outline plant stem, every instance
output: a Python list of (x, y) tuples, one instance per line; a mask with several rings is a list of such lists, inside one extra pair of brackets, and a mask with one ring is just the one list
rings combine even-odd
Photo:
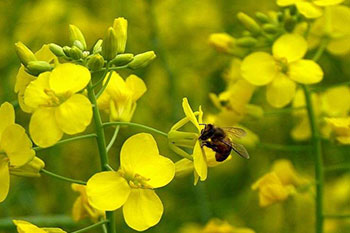
[(116, 126), (121, 125), (125, 125), (129, 126), (138, 127), (149, 131), (154, 132), (161, 135), (165, 137), (168, 137), (168, 134), (164, 132), (151, 127), (136, 123), (128, 122), (107, 122), (102, 124), (105, 128), (107, 126), (111, 126), (115, 125)]
[(45, 174), (55, 178), (58, 179), (71, 183), (81, 184), (82, 185), (86, 185), (86, 182), (79, 180), (72, 179), (67, 177), (62, 176), (46, 170), (44, 169), (42, 169), (39, 171)]
[[(102, 171), (107, 171), (109, 170), (109, 166), (108, 157), (106, 146), (105, 137), (103, 126), (100, 114), (97, 104), (96, 96), (93, 87), (91, 80), (88, 86), (88, 96), (93, 106), (93, 116), (95, 124), (96, 136), (97, 143), (100, 157)], [(114, 216), (114, 212), (111, 212), (107, 211), (106, 214), (108, 221), (109, 219), (108, 228), (108, 233), (116, 233), (116, 230)]]
[[(96, 134), (93, 133), (93, 134), (82, 135), (80, 136), (70, 138), (62, 140), (58, 142), (54, 145), (52, 146), (55, 146), (63, 144), (74, 141), (78, 140), (83, 139), (89, 138), (96, 137)], [(33, 147), (34, 150), (36, 151), (40, 151), (48, 148), (37, 147)]]
[(98, 222), (94, 224), (79, 230), (72, 232), (70, 233), (79, 233), (84, 232), (99, 226), (105, 224), (109, 222), (108, 220), (105, 220)]
[(107, 146), (107, 152), (109, 152), (109, 151), (113, 145), (117, 137), (120, 127), (121, 126), (116, 126), (114, 133), (108, 145)]
[(312, 60), (316, 61), (315, 62), (319, 60), (325, 50), (326, 49), (329, 42), (329, 38), (323, 38), (321, 41), (321, 43), (313, 57)]
[(109, 82), (112, 76), (113, 73), (114, 72), (110, 71), (107, 78), (106, 82), (102, 85), (102, 87), (96, 95), (96, 99), (100, 98), (99, 97), (104, 91), (108, 85)]
[(315, 196), (316, 207), (315, 211), (316, 217), (316, 233), (322, 233), (323, 231), (323, 189), (324, 179), (323, 162), (322, 151), (321, 138), (319, 134), (318, 125), (312, 103), (310, 90), (306, 85), (302, 85), (305, 97), (308, 116), (312, 134), (312, 142), (314, 155), (315, 165), (315, 169), (316, 191), (316, 198)]

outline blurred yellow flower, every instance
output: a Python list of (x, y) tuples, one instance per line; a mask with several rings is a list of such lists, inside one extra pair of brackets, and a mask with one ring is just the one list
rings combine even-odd
[[(29, 113), (33, 112), (33, 109), (25, 104), (24, 101), (24, 93), (26, 89), (30, 82), (36, 79), (36, 77), (31, 75), (25, 71), (25, 68), (22, 64), (20, 68), (18, 71), (16, 78), (15, 89), (14, 88), (15, 93), (18, 93), (18, 101), (20, 106), (23, 111)], [(43, 45), (42, 48), (35, 53), (35, 57), (40, 61), (45, 61), (51, 63), (58, 64), (58, 60), (56, 56), (51, 52), (48, 45)]]
[(219, 219), (213, 218), (203, 227), (199, 225), (191, 223), (189, 223), (185, 225), (180, 229), (180, 233), (255, 233), (255, 231), (249, 228), (234, 227), (226, 221), (223, 221)]
[(282, 7), (286, 6), (295, 5), (299, 12), (307, 18), (317, 18), (321, 16), (324, 12), (324, 8), (328, 6), (336, 5), (341, 3), (345, 1), (343, 0), (277, 0), (277, 4)]
[(218, 52), (220, 52), (228, 54), (240, 55), (244, 55), (246, 51), (246, 49), (238, 47), (236, 44), (236, 39), (230, 35), (226, 33), (214, 33), (209, 36), (209, 44), (215, 48)]
[(101, 210), (112, 211), (117, 209), (123, 206), (123, 213), (126, 223), (132, 228), (139, 231), (143, 231), (157, 224), (160, 220), (163, 213), (163, 204), (153, 189), (165, 186), (172, 180), (175, 174), (175, 166), (171, 160), (160, 155), (157, 146), (156, 142), (150, 134), (141, 133), (131, 137), (125, 141), (122, 147), (120, 155), (121, 166), (118, 172), (112, 171), (101, 172), (94, 175), (90, 178), (87, 184), (87, 193), (90, 204), (94, 207)]
[[(105, 90), (102, 94), (98, 99), (98, 105), (100, 109), (105, 111), (106, 113), (110, 115), (110, 121), (130, 121), (136, 108), (136, 101), (145, 93), (147, 89), (145, 84), (142, 79), (141, 79), (135, 75), (129, 75), (124, 82), (123, 78), (117, 73), (113, 72), (108, 84)], [(108, 77), (106, 77), (103, 83), (105, 83)]]
[(258, 86), (267, 85), (266, 96), (268, 102), (274, 107), (280, 108), (285, 106), (291, 102), (295, 94), (296, 88), (295, 82), (306, 84), (312, 84), (320, 82), (323, 77), (323, 72), (320, 66), (312, 60), (302, 59), (307, 51), (307, 43), (304, 38), (297, 34), (285, 34), (276, 40), (272, 48), (272, 55), (265, 52), (255, 52), (244, 58), (241, 67), (241, 76), (251, 83)]
[(86, 191), (86, 185), (74, 184), (74, 182), (71, 186), (74, 191), (79, 192), (80, 195), (77, 198), (74, 203), (72, 211), (73, 220), (75, 221), (79, 221), (85, 218), (90, 218), (92, 221), (97, 222), (100, 218), (105, 216), (105, 212), (94, 208), (95, 207), (92, 207), (88, 201), (88, 199)]
[(335, 135), (337, 141), (342, 144), (350, 144), (350, 117), (345, 117), (341, 118), (327, 118), (325, 119), (327, 123), (331, 126)]
[(18, 233), (65, 233), (67, 232), (59, 228), (40, 228), (26, 221), (20, 220), (13, 220), (13, 222), (17, 227), (17, 229)]
[(91, 121), (92, 115), (92, 107), (90, 102), (87, 97), (82, 94), (77, 93), (86, 87), (91, 78), (90, 73), (86, 67), (69, 63), (65, 63), (57, 66), (52, 72), (46, 72), (39, 75), (38, 78), (31, 82), (26, 89), (24, 95), (24, 103), (34, 110), (30, 121), (29, 128), (30, 134), (34, 142), (41, 147), (48, 147), (53, 145), (60, 140), (64, 133), (73, 135), (84, 131)]
[(7, 196), (9, 191), (10, 181), (10, 168), (18, 168), (24, 166), (34, 158), (35, 152), (32, 148), (32, 143), (26, 134), (25, 129), (21, 126), (15, 123), (15, 114), (13, 106), (6, 102), (1, 105), (0, 110), (0, 202), (4, 201)]
[(253, 184), (251, 188), (259, 191), (259, 205), (262, 207), (266, 207), (275, 203), (283, 201), (287, 199), (289, 195), (296, 193), (296, 188), (308, 182), (307, 180), (300, 177), (295, 170), (292, 164), (289, 160), (281, 159), (274, 162), (272, 169), (272, 171), (266, 174)]
[(343, 5), (333, 6), (327, 8), (325, 14), (314, 22), (311, 26), (310, 33), (308, 39), (308, 41), (310, 48), (314, 48), (319, 45), (322, 39), (325, 38), (329, 39), (327, 46), (327, 51), (335, 55), (342, 55), (349, 54), (350, 50), (350, 26), (350, 8)]

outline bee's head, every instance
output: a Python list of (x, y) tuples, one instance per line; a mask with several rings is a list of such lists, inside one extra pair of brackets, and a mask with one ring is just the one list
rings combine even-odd
[(201, 140), (208, 140), (214, 133), (214, 126), (211, 124), (205, 124), (205, 128), (201, 130), (201, 134), (199, 138)]

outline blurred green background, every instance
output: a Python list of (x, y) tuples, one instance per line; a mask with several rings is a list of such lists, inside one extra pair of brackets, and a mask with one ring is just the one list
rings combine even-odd
[[(208, 43), (209, 34), (217, 32), (227, 32), (234, 35), (243, 30), (235, 16), (240, 10), (252, 15), (257, 11), (266, 12), (277, 9), (275, 1), (233, 0), (133, 0), (126, 1), (100, 0), (49, 0), (36, 1), (20, 0), (1, 0), (0, 5), (0, 96), (1, 102), (15, 100), (14, 86), (16, 74), (20, 64), (15, 54), (14, 43), (20, 40), (36, 52), (43, 44), (52, 42), (62, 45), (68, 44), (68, 24), (74, 24), (82, 30), (89, 46), (104, 35), (106, 28), (111, 25), (115, 17), (125, 17), (129, 22), (127, 51), (135, 54), (150, 50), (154, 50), (158, 58), (146, 68), (135, 73), (145, 81), (148, 89), (146, 94), (139, 100), (133, 121), (154, 127), (167, 132), (174, 123), (183, 116), (181, 105), (182, 97), (187, 97), (195, 110), (201, 104), (205, 113), (215, 113), (215, 109), (208, 96), (209, 92), (220, 93), (227, 87), (221, 75), (229, 65), (231, 57), (217, 53)], [(308, 233), (313, 231), (314, 212), (313, 199), (308, 195), (300, 195), (285, 202), (263, 209), (258, 206), (258, 195), (250, 189), (251, 184), (268, 171), (273, 161), (280, 158), (286, 158), (292, 161), (299, 173), (307, 177), (312, 177), (314, 167), (313, 158), (310, 153), (269, 150), (257, 147), (248, 149), (252, 159), (247, 161), (236, 156), (224, 165), (210, 169), (208, 180), (194, 187), (192, 176), (176, 179), (169, 185), (157, 191), (163, 202), (165, 209), (161, 222), (146, 232), (180, 232), (180, 228), (191, 222), (203, 225), (213, 216), (227, 221), (236, 226), (245, 226), (253, 229), (258, 233)], [(36, 179), (12, 177), (10, 192), (5, 202), (0, 204), (0, 225), (6, 223), (6, 219), (28, 216), (60, 216), (56, 226), (71, 231), (90, 224), (88, 221), (73, 223), (70, 219), (72, 205), (77, 195), (71, 189), (69, 184), (44, 175)], [(37, 155), (46, 162), (46, 169), (68, 177), (85, 180), (98, 171), (100, 166), (94, 139), (85, 139), (78, 142), (74, 142), (41, 151)], [(272, 115), (259, 120), (247, 119), (244, 123), (260, 137), (263, 142), (286, 144), (296, 144), (289, 135), (293, 125), (293, 116), (287, 113), (282, 115)], [(350, 213), (350, 177), (343, 172), (326, 173), (326, 211), (334, 213)], [(338, 58), (326, 54), (320, 62), (325, 70), (326, 76), (324, 83), (333, 83), (337, 80), (349, 80), (350, 70), (350, 56)], [(325, 153), (325, 164), (334, 164), (349, 163), (349, 146), (338, 147), (327, 141), (324, 145)], [(117, 156), (123, 142), (128, 137), (140, 131), (134, 128), (121, 128), (118, 139), (110, 153), (113, 168), (118, 168)], [(327, 220), (326, 225), (327, 232), (341, 233), (350, 232), (350, 220)], [(155, 135), (162, 154), (171, 157), (175, 161), (180, 158), (169, 150), (165, 139)], [(134, 232), (125, 224), (120, 210), (117, 210), (117, 232)], [(18, 108), (16, 112), (16, 121), (27, 128), (30, 117)], [(264, 101), (264, 93), (259, 90), (255, 94), (253, 100), (265, 108), (269, 108)], [(12, 228), (2, 228), (0, 232), (14, 232)], [(113, 129), (107, 129), (107, 138), (111, 137)], [(347, 186), (341, 183), (340, 187), (336, 185), (343, 180), (347, 181)], [(120, 73), (125, 77), (130, 71), (124, 71)], [(334, 194), (339, 189), (344, 195)]]

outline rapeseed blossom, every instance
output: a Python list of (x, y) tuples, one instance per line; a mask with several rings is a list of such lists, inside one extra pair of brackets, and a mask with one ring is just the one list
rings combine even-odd
[(59, 228), (40, 228), (26, 221), (20, 220), (13, 220), (13, 223), (16, 225), (18, 233), (65, 233), (67, 232)]
[(104, 211), (98, 210), (91, 206), (89, 202), (88, 203), (88, 199), (86, 191), (86, 186), (84, 185), (76, 184), (72, 184), (71, 186), (74, 191), (79, 192), (80, 195), (78, 196), (73, 205), (72, 214), (74, 222), (75, 221), (79, 221), (85, 218), (90, 218), (92, 221), (97, 222), (100, 218), (105, 216), (105, 215)]
[(21, 126), (15, 123), (15, 114), (13, 106), (6, 102), (1, 105), (0, 110), (0, 202), (4, 201), (8, 194), (10, 185), (10, 169), (12, 168), (16, 169), (21, 167), (25, 165), (33, 159), (35, 155), (35, 152), (32, 148), (32, 143), (26, 134), (25, 129)]
[(139, 231), (143, 231), (157, 224), (160, 220), (163, 213), (163, 204), (153, 189), (167, 185), (173, 178), (175, 174), (175, 164), (169, 159), (160, 155), (157, 146), (156, 142), (150, 134), (145, 133), (141, 133), (133, 136), (126, 140), (122, 147), (120, 155), (121, 165), (119, 171), (108, 171), (97, 173), (90, 178), (87, 184), (87, 194), (90, 204), (97, 209), (109, 211), (115, 210), (123, 206), (123, 214), (126, 223), (132, 228)]
[(340, 117), (338, 118), (327, 118), (325, 119), (328, 124), (332, 127), (332, 130), (334, 134), (337, 141), (342, 144), (350, 144), (350, 117)]
[(307, 43), (304, 38), (297, 34), (285, 34), (277, 39), (274, 43), (272, 49), (272, 55), (265, 52), (255, 52), (244, 58), (241, 67), (241, 71), (242, 77), (252, 84), (259, 86), (267, 85), (266, 96), (268, 102), (273, 106), (279, 108), (283, 107), (290, 103), (295, 94), (296, 88), (296, 83), (294, 82), (305, 84), (312, 84), (320, 82), (323, 77), (323, 72), (320, 66), (314, 61), (303, 58), (307, 50)]
[(277, 0), (277, 4), (282, 7), (286, 6), (295, 5), (299, 12), (307, 18), (317, 18), (323, 15), (325, 10), (323, 9), (326, 7), (336, 5), (341, 3), (345, 1), (343, 0)]
[[(109, 114), (111, 121), (130, 121), (137, 106), (136, 101), (146, 92), (147, 88), (143, 80), (135, 75), (129, 75), (124, 82), (123, 78), (117, 73), (113, 72), (110, 79), (108, 84), (105, 90), (102, 94), (98, 99), (98, 104), (99, 108)], [(107, 81), (108, 77), (106, 77), (104, 81), (105, 82)]]
[(38, 78), (30, 82), (24, 93), (24, 104), (34, 110), (30, 120), (29, 128), (30, 134), (34, 142), (41, 147), (48, 147), (53, 145), (61, 139), (64, 133), (73, 135), (84, 131), (91, 121), (92, 115), (92, 107), (88, 98), (78, 92), (85, 88), (90, 81), (91, 77), (90, 73), (87, 68), (82, 66), (68, 63), (57, 65), (53, 72), (46, 72), (39, 75)]

